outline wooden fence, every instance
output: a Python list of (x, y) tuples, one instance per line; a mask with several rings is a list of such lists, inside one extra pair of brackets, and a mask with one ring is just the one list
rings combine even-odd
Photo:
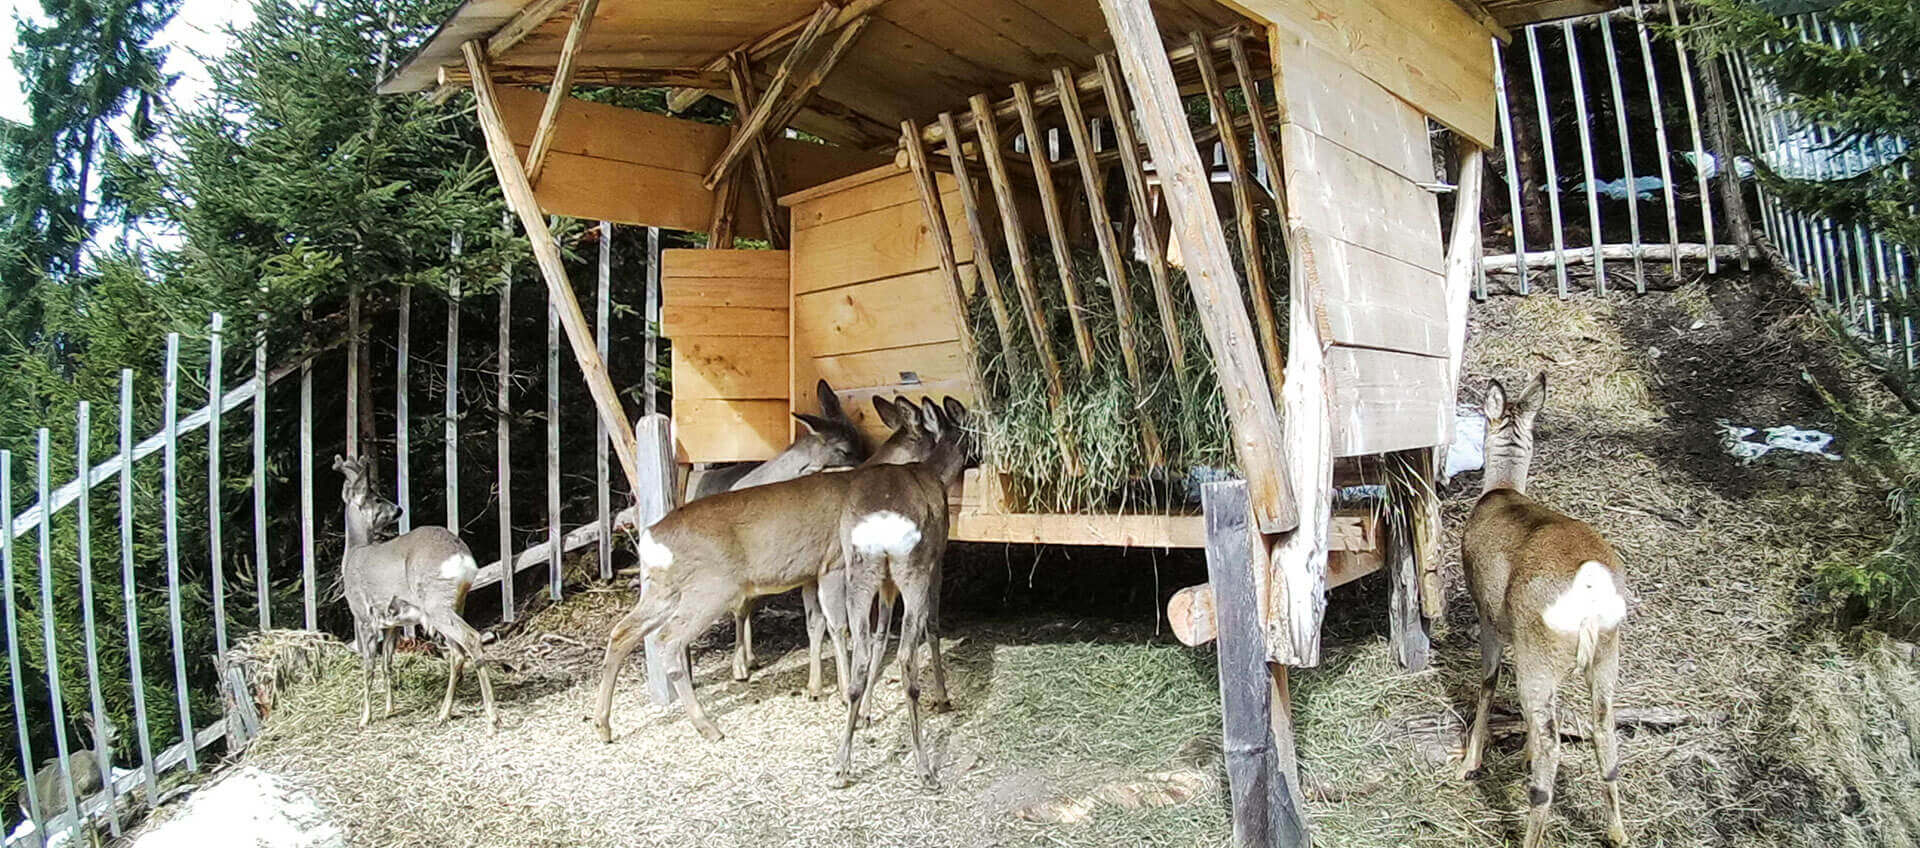
[[(15, 512), (12, 497), (17, 452), (0, 449), (0, 568), (13, 714), (32, 835), (18, 831), (24, 844), (104, 819), (117, 836), (122, 802), (138, 792), (150, 803), (160, 795), (160, 777), (175, 769), (199, 770), (209, 746), (244, 744), (250, 727), (225, 715), (194, 715), (192, 694), (215, 695), (226, 679), (220, 657), (194, 656), (185, 639), (184, 621), (209, 621), (219, 656), (237, 636), (281, 626), (319, 627), (323, 577), (330, 586), (333, 563), (316, 562), (318, 510), (340, 508), (329, 491), (316, 498), (314, 396), (316, 359), (337, 354), (345, 356), (345, 446), (358, 452), (363, 406), (376, 401), (362, 392), (362, 294), (349, 299), (346, 343), (272, 367), (264, 338), (252, 341), (250, 377), (229, 388), (223, 315), (210, 315), (206, 361), (183, 366), (180, 333), (166, 337), (160, 430), (136, 442), (133, 370), (121, 372), (117, 446), (104, 461), (93, 462), (91, 406), (77, 405), (73, 445), (76, 467), (57, 489), (50, 484), (71, 472), (51, 468), (49, 428), (36, 431), (33, 504)], [(525, 550), (516, 545), (509, 480), (510, 281), (496, 289), (500, 321), (494, 377), (498, 462), (494, 470), (502, 559), (482, 568), (475, 588), (500, 584), (503, 619), (514, 618), (513, 575), (546, 564), (548, 589), (556, 601), (563, 589), (562, 554), (597, 543), (600, 578), (612, 577), (612, 536), (633, 521), (634, 509), (612, 512), (607, 432), (596, 431), (595, 519), (569, 530), (560, 523), (560, 358), (551, 304), (546, 349), (545, 527)], [(81, 818), (49, 807), (32, 778), (42, 756), (57, 755), (66, 798), (73, 798), (67, 730), (78, 713), (107, 716), (106, 687), (129, 688), (134, 725), (126, 739), (137, 753), (131, 769), (115, 769), (112, 755), (101, 769), (117, 777), (81, 804)], [(413, 310), (410, 290), (396, 292), (394, 436), (401, 533), (416, 525), (410, 438)], [(93, 491), (111, 480), (118, 481), (119, 581), (125, 601), (125, 631), (96, 628)], [(298, 505), (268, 503), (268, 389), (298, 375)], [(469, 305), (447, 309), (443, 425), (444, 518), (457, 531), (461, 524), (459, 458), (460, 320)], [(22, 555), (34, 555), (47, 704), (28, 703), (19, 632), (28, 613), (15, 602), (16, 584), (16, 547)], [(71, 564), (76, 571), (88, 704), (68, 704), (62, 681), (79, 670), (61, 668), (62, 632), (56, 625), (56, 574)], [(168, 651), (159, 656), (142, 656), (144, 624), (136, 592), (148, 576), (136, 566), (136, 548), (157, 545), (166, 570)], [(646, 364), (641, 412), (653, 413), (659, 296), (659, 232), (648, 231), (645, 350), (630, 352)], [(221, 469), (222, 458), (240, 453), (220, 441), (243, 429), (250, 455), (251, 527), (236, 528), (221, 521), (242, 494), (227, 489), (238, 477)], [(205, 515), (188, 515), (181, 505), (180, 458), (187, 440), (204, 434), (208, 485)], [(601, 223), (595, 292), (596, 339), (604, 353), (615, 313), (611, 308), (612, 224)], [(269, 562), (269, 509), (299, 509), (299, 562)], [(176, 701), (177, 721), (164, 728), (149, 720), (148, 682), (151, 673), (167, 674)], [(302, 614), (295, 621), (275, 621), (269, 588), (286, 584), (298, 567)], [(158, 493), (134, 485), (136, 465), (157, 455), (162, 466)], [(206, 404), (181, 416), (183, 385), (204, 374)], [(137, 499), (160, 499), (161, 527), (135, 527)], [(206, 587), (182, 585), (181, 563), (202, 557), (210, 576)], [(77, 543), (70, 553), (53, 547), (54, 524), (70, 516)], [(101, 661), (101, 646), (126, 639), (126, 668), (106, 668)], [(182, 522), (205, 522), (204, 550), (183, 550)], [(229, 596), (230, 585), (249, 581), (253, 598)], [(33, 738), (53, 738), (54, 751), (34, 751)], [(229, 417), (244, 405), (252, 412), (243, 426)], [(107, 748), (101, 732), (83, 747)], [(236, 575), (249, 553), (251, 574)]]

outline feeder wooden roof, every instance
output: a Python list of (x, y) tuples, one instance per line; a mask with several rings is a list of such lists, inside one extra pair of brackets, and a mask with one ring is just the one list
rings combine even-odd
[[(1090, 68), (1096, 55), (1113, 47), (1097, 2), (1087, 0), (847, 0), (829, 24), (834, 30), (867, 15), (866, 29), (795, 119), (793, 125), (837, 142), (872, 148), (894, 141), (902, 119), (926, 121), (939, 112), (962, 106), (974, 93), (1000, 91), (1017, 80), (1044, 80), (1057, 65)], [(743, 49), (762, 78), (778, 65), (819, 5), (819, 0), (761, 0), (729, 3), (710, 0), (604, 0), (576, 53), (576, 83), (682, 87), (726, 95), (726, 54)], [(380, 89), (393, 94), (464, 82), (460, 43), (485, 38), (497, 82), (544, 85), (551, 80), (578, 3), (573, 0), (467, 0)], [(1210, 31), (1258, 20), (1270, 0), (1234, 5), (1235, 0), (1154, 0), (1154, 13), (1164, 31), (1177, 42), (1189, 31)], [(1599, 0), (1453, 0), (1489, 28), (1600, 9)], [(1309, 18), (1325, 19), (1349, 10), (1315, 8), (1321, 4), (1344, 5), (1342, 0), (1284, 0)], [(1350, 36), (1356, 46), (1386, 53), (1402, 52), (1401, 44), (1362, 45), (1365, 33)], [(1413, 68), (1425, 64), (1422, 56), (1392, 55), (1384, 58)]]

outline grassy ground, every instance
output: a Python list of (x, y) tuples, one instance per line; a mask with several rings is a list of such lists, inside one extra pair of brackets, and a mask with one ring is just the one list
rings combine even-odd
[[(943, 788), (923, 793), (912, 778), (897, 683), (883, 691), (878, 723), (856, 742), (856, 787), (826, 789), (842, 708), (807, 700), (798, 611), (780, 606), (757, 619), (762, 656), (778, 659), (747, 685), (727, 680), (724, 626), (697, 651), (699, 693), (729, 738), (706, 744), (677, 713), (646, 705), (637, 669), (627, 672), (616, 699), (614, 744), (598, 743), (587, 720), (603, 636), (631, 599), (625, 592), (589, 592), (542, 612), (494, 650), (509, 666), (501, 691), (505, 730), (486, 734), (470, 681), (451, 724), (431, 722), (444, 664), (423, 655), (402, 658), (399, 714), (364, 731), (354, 728), (359, 682), (351, 660), (338, 654), (318, 682), (290, 688), (247, 761), (309, 785), (363, 845), (1221, 845), (1230, 840), (1217, 756), (1218, 707), (1211, 650), (1182, 648), (1155, 630), (1149, 610), (1174, 589), (1204, 578), (1196, 557), (1054, 550), (1036, 565), (1026, 548), (963, 548), (949, 563), (945, 629), (956, 710), (928, 719)], [(1629, 833), (1638, 845), (1912, 845), (1920, 838), (1920, 677), (1910, 645), (1829, 631), (1802, 588), (1813, 563), (1875, 549), (1889, 529), (1879, 492), (1837, 462), (1776, 455), (1744, 467), (1720, 450), (1716, 418), (1756, 427), (1829, 423), (1808, 378), (1839, 392), (1870, 393), (1867, 383), (1827, 353), (1797, 294), (1771, 281), (1728, 279), (1658, 295), (1498, 298), (1475, 309), (1466, 395), (1477, 398), (1484, 379), (1546, 369), (1552, 382), (1534, 473), (1535, 495), (1594, 524), (1623, 551), (1632, 593), (1620, 701), (1627, 715), (1622, 783)], [(1298, 737), (1312, 827), (1321, 846), (1483, 846), (1517, 840), (1525, 804), (1518, 736), (1498, 736), (1480, 781), (1457, 781), (1453, 763), (1477, 665), (1470, 611), (1456, 572), (1447, 617), (1435, 626), (1435, 668), (1413, 675), (1397, 670), (1385, 640), (1385, 590), (1377, 576), (1340, 589), (1331, 600), (1324, 665), (1294, 675)], [(1565, 744), (1552, 844), (1598, 845), (1604, 832), (1590, 748)], [(1446, 527), (1456, 532), (1478, 489), (1470, 474), (1446, 492)], [(1580, 733), (1582, 693), (1563, 696), (1562, 731)], [(1516, 710), (1510, 683), (1495, 707)]]

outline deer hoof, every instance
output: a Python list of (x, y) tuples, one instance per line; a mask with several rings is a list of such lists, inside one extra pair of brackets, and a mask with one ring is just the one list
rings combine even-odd
[(610, 725), (605, 723), (596, 725), (596, 732), (598, 736), (603, 743), (612, 743), (613, 737)]
[(699, 733), (706, 739), (711, 742), (717, 742), (721, 741), (725, 738), (723, 733), (715, 726), (711, 724), (702, 724), (697, 726)]
[(951, 712), (953, 708), (951, 700), (943, 698), (938, 700), (930, 700), (927, 705), (929, 712), (934, 713), (944, 713)]
[(1608, 837), (1609, 843), (1616, 848), (1624, 848), (1628, 843), (1628, 838), (1622, 823), (1616, 821), (1610, 827)]
[(835, 789), (844, 789), (850, 787), (852, 783), (850, 776), (846, 771), (836, 771), (829, 783), (830, 788)]

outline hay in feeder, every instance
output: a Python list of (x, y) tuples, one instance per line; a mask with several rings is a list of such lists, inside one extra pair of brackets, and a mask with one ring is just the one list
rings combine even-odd
[[(1057, 414), (1049, 403), (1046, 379), (1019, 313), (1018, 289), (1005, 256), (995, 257), (994, 270), (1013, 314), (1011, 346), (1000, 337), (985, 299), (975, 297), (970, 309), (977, 356), (987, 387), (980, 405), (985, 452), (992, 467), (1006, 475), (1010, 509), (1050, 512), (1159, 512), (1197, 503), (1198, 483), (1237, 472), (1223, 398), (1183, 268), (1168, 267), (1178, 330), (1186, 351), (1185, 368), (1176, 373), (1165, 339), (1148, 266), (1130, 256), (1124, 264), (1133, 302), (1144, 393), (1135, 392), (1123, 363), (1111, 289), (1100, 256), (1091, 249), (1072, 251), (1084, 312), (1095, 345), (1093, 369), (1082, 368), (1072, 347), (1072, 327), (1052, 252), (1037, 244), (1033, 264), (1035, 285), (1063, 373), (1064, 394)], [(1270, 207), (1257, 214), (1262, 258), (1277, 319), (1286, 321), (1287, 270), (1281, 223)], [(1161, 439), (1164, 464), (1150, 466), (1138, 421), (1151, 420)], [(1081, 473), (1070, 473), (1062, 442), (1071, 445)], [(1229, 234), (1237, 269), (1241, 266), (1238, 241)]]

